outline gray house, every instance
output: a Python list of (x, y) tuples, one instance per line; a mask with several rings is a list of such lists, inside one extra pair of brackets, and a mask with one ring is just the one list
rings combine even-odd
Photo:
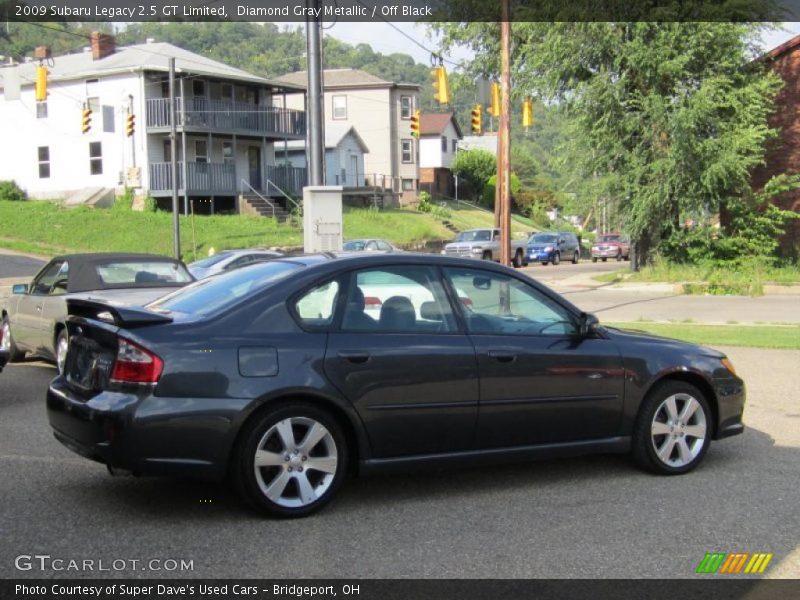
[[(331, 123), (325, 126), (325, 156), (326, 182), (330, 185), (335, 185), (347, 187), (365, 187), (365, 172), (364, 168), (365, 156), (369, 151), (366, 145), (353, 126), (347, 124)], [(294, 140), (286, 143), (286, 162), (294, 168), (306, 168), (306, 146), (303, 140)], [(280, 162), (283, 154), (280, 145), (277, 150), (276, 162)]]

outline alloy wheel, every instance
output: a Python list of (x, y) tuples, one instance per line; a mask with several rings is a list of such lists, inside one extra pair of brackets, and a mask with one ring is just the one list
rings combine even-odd
[(68, 340), (66, 335), (60, 334), (57, 340), (56, 355), (56, 361), (59, 374), (63, 374), (65, 369), (66, 357), (68, 349)]
[(314, 503), (329, 489), (334, 480), (338, 466), (338, 451), (333, 436), (323, 424), (309, 417), (289, 417), (275, 423), (261, 438), (256, 447), (254, 465), (256, 482), (264, 495), (277, 505), (286, 508), (301, 508)]
[(654, 414), (650, 429), (652, 445), (658, 460), (669, 467), (680, 468), (692, 463), (703, 450), (708, 432), (705, 411), (699, 401), (688, 393), (677, 393), (667, 397), (658, 407)]
[(6, 320), (2, 325), (2, 339), (0, 342), (0, 348), (10, 352), (11, 348), (11, 333), (9, 324)]

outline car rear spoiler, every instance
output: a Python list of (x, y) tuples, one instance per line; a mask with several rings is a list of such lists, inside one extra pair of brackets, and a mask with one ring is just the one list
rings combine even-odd
[(109, 303), (97, 300), (79, 299), (66, 299), (68, 316), (72, 316), (101, 321), (119, 326), (128, 327), (169, 323), (173, 321), (171, 317), (140, 307)]

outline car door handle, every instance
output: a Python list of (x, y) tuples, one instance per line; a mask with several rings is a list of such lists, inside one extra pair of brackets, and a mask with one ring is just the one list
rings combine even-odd
[(507, 363), (513, 362), (516, 358), (516, 354), (512, 352), (504, 351), (489, 351), (488, 355), (498, 361), (498, 362)]
[(370, 357), (369, 353), (363, 352), (357, 352), (339, 351), (338, 356), (342, 359), (355, 364), (362, 364), (367, 362)]
[(36, 311), (39, 312), (43, 311), (42, 310), (42, 305), (37, 305), (36, 307)]

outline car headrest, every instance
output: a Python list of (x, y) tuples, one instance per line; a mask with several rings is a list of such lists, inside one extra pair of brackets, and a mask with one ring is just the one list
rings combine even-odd
[(403, 330), (412, 329), (416, 323), (416, 315), (414, 307), (411, 301), (407, 298), (400, 296), (393, 296), (386, 300), (382, 305), (379, 322), (383, 329), (394, 330)]

